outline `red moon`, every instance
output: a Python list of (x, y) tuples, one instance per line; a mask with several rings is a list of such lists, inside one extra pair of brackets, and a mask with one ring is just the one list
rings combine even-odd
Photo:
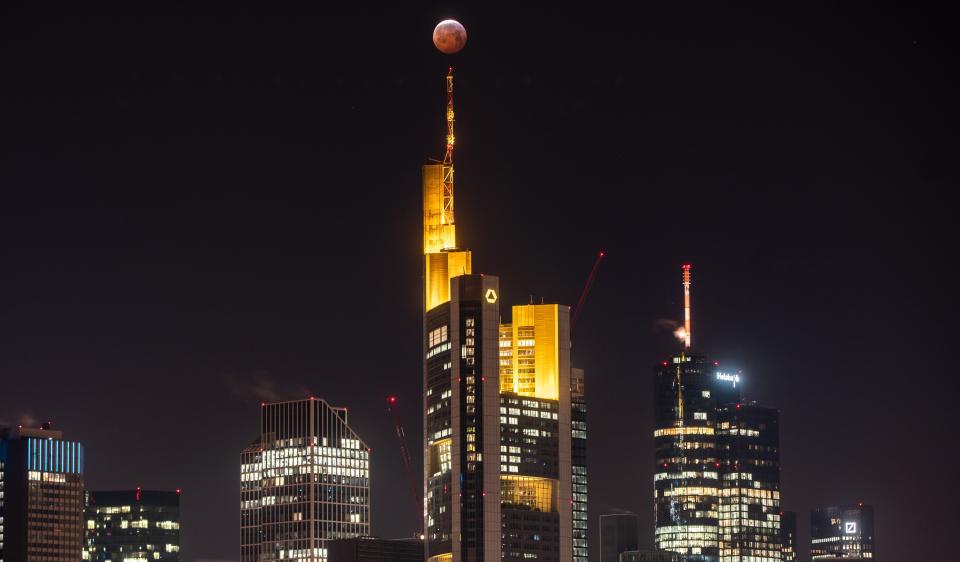
[(467, 34), (464, 26), (455, 20), (449, 19), (440, 22), (433, 31), (433, 41), (438, 50), (446, 54), (453, 54), (459, 52), (465, 45), (467, 38)]

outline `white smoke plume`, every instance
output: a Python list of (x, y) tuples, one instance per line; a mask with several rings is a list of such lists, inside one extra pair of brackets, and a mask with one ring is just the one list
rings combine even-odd
[(224, 375), (224, 383), (231, 392), (242, 401), (271, 402), (286, 400), (308, 398), (311, 394), (310, 389), (304, 385), (280, 380), (265, 371), (258, 371), (253, 373), (239, 374), (232, 373)]

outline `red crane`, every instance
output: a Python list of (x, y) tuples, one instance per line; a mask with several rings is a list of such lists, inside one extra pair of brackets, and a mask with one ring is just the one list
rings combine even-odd
[(418, 536), (421, 534), (422, 516), (422, 501), (419, 492), (419, 487), (412, 466), (412, 460), (407, 446), (405, 434), (399, 413), (397, 403), (398, 401), (396, 396), (392, 395), (387, 397), (387, 409), (392, 414), (395, 426), (397, 436), (405, 469), (414, 503), (417, 524)]
[(595, 279), (599, 266), (605, 255), (605, 251), (600, 251), (597, 256), (578, 301), (573, 310), (570, 323), (570, 331), (572, 333), (582, 310), (583, 305), (593, 283)]

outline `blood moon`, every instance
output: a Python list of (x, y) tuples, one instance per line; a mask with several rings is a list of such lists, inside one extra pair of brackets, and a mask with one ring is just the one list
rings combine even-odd
[(440, 22), (435, 28), (433, 32), (433, 41), (438, 50), (446, 54), (453, 54), (462, 50), (465, 45), (467, 38), (465, 27), (456, 20), (448, 19)]

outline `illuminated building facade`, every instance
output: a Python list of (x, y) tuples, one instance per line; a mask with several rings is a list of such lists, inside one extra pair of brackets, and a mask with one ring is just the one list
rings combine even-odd
[(874, 541), (874, 512), (872, 506), (861, 504), (850, 506), (840, 506), (821, 508), (812, 511), (810, 520), (811, 550), (811, 560), (842, 560), (873, 559), (875, 554)]
[(684, 352), (659, 365), (655, 375), (655, 470), (654, 474), (655, 542), (657, 548), (679, 553), (685, 561), (719, 562), (720, 557), (720, 495), (721, 455), (717, 444), (718, 404), (737, 402), (740, 395), (735, 382), (729, 381), (702, 355)]
[(497, 328), (499, 316), (498, 279), (492, 276), (466, 275), (451, 279), (450, 300), (428, 310), (425, 316), (424, 368), (425, 486), (425, 549), (430, 560), (447, 561), (495, 561), (500, 559), (499, 451), (499, 386), (497, 368)]
[(424, 400), (424, 501), (425, 557), (431, 562), (494, 562), (535, 559), (547, 562), (587, 562), (586, 415), (582, 370), (574, 381), (570, 362), (570, 308), (564, 305), (548, 304), (512, 307), (512, 323), (500, 325), (499, 280), (495, 276), (471, 274), (471, 252), (458, 247), (455, 233), (453, 175), (453, 72), (447, 74), (447, 140), (444, 161), (423, 166), (424, 273), (423, 370)]
[(779, 443), (779, 411), (752, 403), (738, 403), (723, 405), (718, 412), (717, 440), (722, 464), (720, 494), (720, 562), (780, 562), (782, 558)]
[(280, 561), (326, 561), (326, 540), (370, 535), (370, 450), (349, 426), (346, 408), (333, 407), (323, 400), (312, 398), (302, 400), (262, 404), (260, 410), (261, 436), (241, 452), (241, 562)]
[(79, 442), (64, 440), (62, 432), (50, 429), (49, 424), (40, 429), (20, 428), (3, 430), (0, 442), (0, 542), (0, 561), (15, 562), (79, 562), (84, 548), (83, 516), (84, 496), (83, 468), (84, 464), (84, 448)]
[(620, 562), (621, 554), (632, 551), (638, 551), (639, 545), (639, 519), (636, 514), (628, 513), (608, 514), (600, 516), (600, 562)]
[(797, 558), (798, 547), (797, 534), (796, 513), (791, 511), (783, 511), (781, 514), (781, 535), (782, 557), (783, 562), (794, 562)]
[(784, 557), (780, 502), (779, 416), (778, 410), (740, 401), (740, 374), (721, 370), (704, 356), (691, 351), (691, 317), (690, 310), (691, 265), (683, 265), (684, 325), (675, 333), (684, 343), (684, 351), (664, 362), (655, 369), (654, 439), (656, 464), (654, 476), (655, 542), (657, 549), (674, 552), (685, 562), (780, 562)]
[[(580, 506), (574, 501), (573, 486), (572, 370), (570, 364), (570, 307), (556, 304), (513, 305), (511, 323), (500, 325), (500, 432), (501, 509), (503, 521), (503, 561), (516, 561), (534, 558), (546, 561), (571, 561), (573, 556), (574, 508), (585, 509), (585, 491)], [(585, 446), (585, 422), (581, 440), (580, 446)], [(582, 403), (582, 374), (581, 370), (579, 399)], [(585, 489), (585, 470), (580, 475), (584, 481), (581, 486)], [(585, 456), (579, 466), (585, 469)]]
[(152, 560), (174, 562), (180, 560), (180, 514), (179, 503), (180, 495), (178, 491), (156, 491), (135, 489), (127, 491), (99, 491), (87, 493), (86, 518), (86, 549), (83, 559), (98, 562)]

